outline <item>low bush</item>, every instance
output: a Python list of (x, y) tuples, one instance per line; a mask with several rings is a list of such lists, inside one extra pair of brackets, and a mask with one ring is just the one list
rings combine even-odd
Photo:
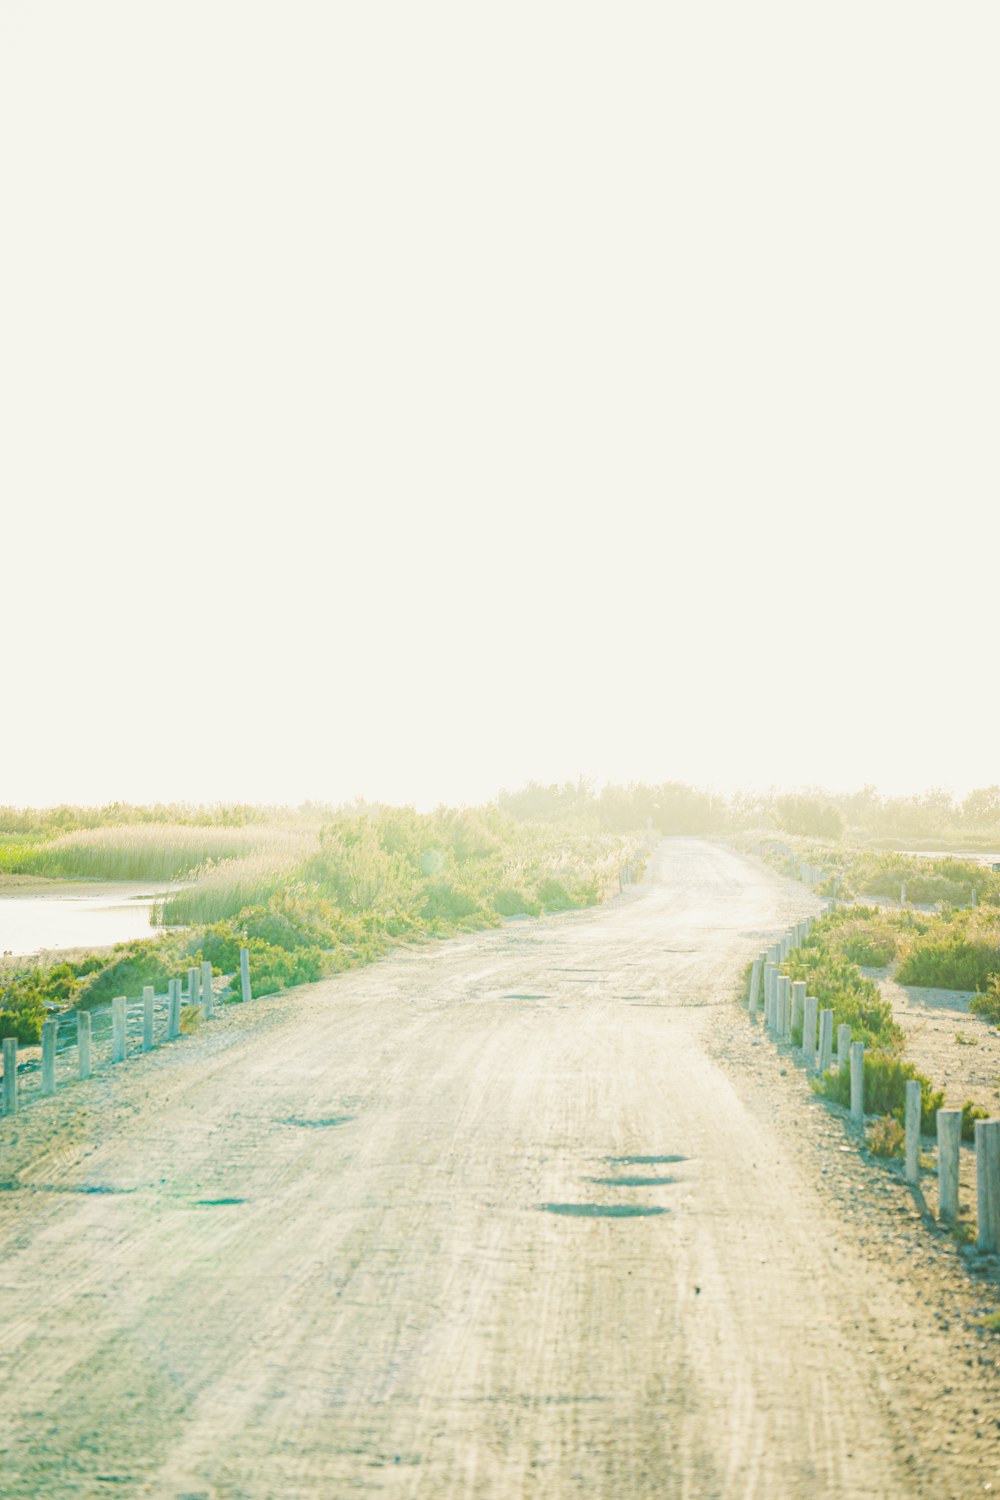
[(562, 882), (554, 878), (548, 878), (540, 882), (537, 887), (537, 898), (542, 907), (548, 912), (557, 912), (572, 909), (583, 903), (573, 897)]
[(112, 959), (101, 968), (93, 971), (84, 979), (76, 996), (76, 1007), (88, 1009), (107, 1003), (117, 995), (134, 996), (140, 994), (145, 985), (152, 985), (160, 994), (166, 990), (168, 980), (184, 971), (200, 958), (200, 952), (191, 953), (185, 943), (184, 935), (173, 934), (165, 938), (135, 940), (115, 946)]
[(990, 1118), (989, 1111), (966, 1100), (962, 1106), (962, 1120), (961, 1131), (962, 1139), (970, 1142), (974, 1140), (974, 1127), (976, 1121)]
[(971, 1013), (980, 1017), (990, 1024), (1000, 1026), (1000, 974), (994, 974), (988, 981), (984, 992), (976, 995), (971, 999), (969, 1008)]
[(1000, 930), (994, 921), (985, 921), (976, 914), (967, 914), (942, 920), (912, 941), (900, 963), (896, 977), (901, 984), (961, 990), (982, 990), (988, 986), (992, 977), (1000, 974)]
[[(903, 1124), (905, 1113), (905, 1091), (908, 1080), (918, 1080), (921, 1086), (921, 1130), (931, 1131), (936, 1128), (935, 1112), (945, 1104), (943, 1091), (935, 1090), (928, 1079), (917, 1071), (914, 1064), (882, 1052), (865, 1052), (863, 1067), (864, 1106), (866, 1114), (888, 1115)], [(850, 1069), (827, 1072), (815, 1085), (818, 1092), (833, 1102), (847, 1107), (850, 1103)]]
[(538, 915), (541, 910), (541, 903), (522, 890), (506, 887), (498, 890), (493, 899), (494, 910), (501, 916), (510, 917), (521, 915)]
[(37, 1008), (26, 1008), (16, 1011), (0, 1010), (0, 1039), (16, 1038), (20, 1045), (36, 1045), (41, 1039), (41, 1027), (45, 1017), (44, 1007)]
[(844, 1023), (851, 1025), (853, 1040), (865, 1042), (866, 1047), (886, 1050), (897, 1049), (903, 1042), (903, 1031), (893, 1019), (891, 1005), (882, 996), (875, 983), (861, 974), (856, 964), (838, 956), (826, 945), (824, 931), (821, 927), (814, 930), (808, 943), (790, 954), (782, 967), (792, 980), (805, 980), (809, 994), (817, 996), (821, 1009), (833, 1009), (835, 1028)]
[(868, 1146), (873, 1155), (885, 1158), (898, 1158), (904, 1156), (905, 1146), (905, 1128), (891, 1115), (886, 1115), (874, 1122), (868, 1133)]

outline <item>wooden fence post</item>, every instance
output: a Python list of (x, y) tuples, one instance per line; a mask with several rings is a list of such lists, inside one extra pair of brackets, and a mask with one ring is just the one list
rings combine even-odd
[(42, 1022), (42, 1041), (41, 1094), (47, 1096), (54, 1094), (56, 1084), (55, 1072), (56, 1054), (56, 1045), (58, 1030), (58, 1020), (51, 1019)]
[(806, 996), (804, 1003), (804, 1010), (802, 1052), (806, 1067), (810, 1072), (814, 1070), (816, 1061), (818, 999), (814, 996)]
[[(759, 956), (753, 962), (751, 973), (748, 1003), (748, 1011), (751, 1018), (756, 1019), (757, 1014), (762, 964), (762, 960)], [(241, 979), (241, 998), (245, 1002), (250, 998), (249, 967), (249, 957), (247, 948), (240, 948)]]
[(959, 1168), (962, 1114), (961, 1110), (939, 1109), (937, 1115), (939, 1198), (939, 1218), (957, 1219), (959, 1202)]
[(127, 1001), (125, 996), (117, 996), (112, 1001), (112, 1062), (117, 1063), (126, 1061), (126, 1007)]
[(802, 1026), (804, 1017), (804, 1007), (807, 986), (805, 981), (797, 980), (792, 983), (791, 995), (792, 999), (791, 1026), (792, 1036)]
[(169, 981), (168, 990), (168, 1013), (167, 1036), (168, 1040), (176, 1040), (180, 1034), (180, 1018), (181, 982), (179, 978), (174, 978)]
[(975, 1122), (975, 1140), (977, 1183), (978, 1247), (980, 1251), (996, 1253), (1000, 1250), (1000, 1118)]
[(791, 982), (788, 976), (781, 974), (778, 979), (778, 1008), (776, 1032), (777, 1040), (781, 1042), (787, 1041), (790, 1033), (791, 987)]
[(905, 1094), (905, 1176), (907, 1181), (914, 1184), (919, 1181), (919, 1159), (922, 1094), (919, 1080), (907, 1080)]
[(92, 1069), (92, 1018), (89, 1010), (77, 1010), (78, 1064), (78, 1075), (81, 1080), (90, 1078)]
[(775, 963), (770, 961), (765, 965), (764, 974), (764, 1021), (765, 1029), (771, 1031), (773, 1023), (773, 1002), (777, 969)]
[(864, 1098), (863, 1079), (864, 1045), (860, 1042), (852, 1042), (850, 1050), (850, 1071), (851, 1077), (850, 1102), (850, 1114), (853, 1122), (863, 1125), (864, 1117)]
[(142, 1050), (145, 1054), (153, 1049), (153, 1033), (155, 992), (153, 986), (148, 985), (143, 988), (143, 1015)]
[(832, 1066), (833, 1038), (833, 1021), (834, 1013), (832, 1009), (824, 1009), (819, 1016), (819, 1057), (818, 1070), (821, 1075), (827, 1072)]
[(201, 967), (201, 986), (205, 1019), (211, 1019), (214, 1015), (214, 995), (212, 983), (212, 964), (208, 961), (203, 961)]
[(9, 1037), (3, 1039), (3, 1116), (15, 1115), (17, 1111), (17, 1055), (18, 1043), (16, 1038)]
[(199, 970), (195, 967), (191, 967), (188, 972), (188, 1001), (189, 1005), (194, 1005), (198, 1003), (199, 999)]

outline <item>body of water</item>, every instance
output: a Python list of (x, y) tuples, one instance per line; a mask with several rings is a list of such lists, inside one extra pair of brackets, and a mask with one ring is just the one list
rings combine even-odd
[(0, 885), (0, 954), (31, 955), (41, 950), (103, 947), (120, 941), (153, 936), (163, 929), (150, 924), (151, 907), (175, 886), (159, 887), (137, 882), (54, 882), (50, 885), (20, 886), (4, 890)]

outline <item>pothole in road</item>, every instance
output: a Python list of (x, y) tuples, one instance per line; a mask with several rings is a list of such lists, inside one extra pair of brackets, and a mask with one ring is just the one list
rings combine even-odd
[(66, 1195), (127, 1195), (136, 1192), (136, 1188), (103, 1183), (88, 1183), (71, 1185), (57, 1184), (25, 1184), (15, 1181), (0, 1185), (7, 1190), (21, 1190)]
[(634, 1205), (586, 1203), (546, 1203), (538, 1205), (539, 1210), (559, 1215), (587, 1218), (627, 1218), (660, 1215), (668, 1212), (666, 1208)]
[(680, 1163), (689, 1160), (686, 1156), (675, 1154), (666, 1154), (662, 1155), (629, 1155), (604, 1158), (610, 1165), (642, 1166), (663, 1165)]
[(538, 1000), (550, 998), (548, 995), (542, 994), (520, 993), (513, 993), (502, 996), (503, 999), (524, 1000)]
[(677, 1180), (672, 1176), (648, 1176), (628, 1175), (613, 1177), (595, 1177), (588, 1179), (595, 1184), (622, 1187), (645, 1187), (664, 1186), (674, 1184)]
[(308, 1129), (322, 1129), (335, 1127), (350, 1121), (354, 1118), (350, 1116), (333, 1116), (310, 1119), (295, 1117), (289, 1117), (283, 1123), (294, 1127)]
[(244, 1204), (247, 1200), (241, 1197), (221, 1197), (217, 1198), (208, 1198), (195, 1200), (195, 1206), (215, 1207), (230, 1206), (236, 1206)]

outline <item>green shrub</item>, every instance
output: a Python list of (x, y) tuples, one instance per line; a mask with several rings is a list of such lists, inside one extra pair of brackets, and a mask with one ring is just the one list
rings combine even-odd
[(981, 1017), (990, 1024), (1000, 1026), (1000, 974), (995, 974), (990, 977), (984, 993), (978, 994), (971, 999), (969, 1008), (971, 1013)]
[(541, 907), (540, 903), (529, 896), (522, 890), (506, 887), (498, 890), (493, 899), (493, 905), (496, 912), (502, 916), (509, 917), (526, 914), (533, 915), (539, 914)]
[(889, 1114), (874, 1122), (868, 1133), (868, 1146), (873, 1155), (885, 1158), (903, 1157), (905, 1149), (905, 1130), (898, 1120)]
[(817, 996), (821, 1009), (829, 1008), (834, 1011), (834, 1027), (847, 1023), (851, 1026), (854, 1040), (861, 1041), (869, 1048), (894, 1049), (903, 1043), (903, 1031), (893, 1019), (891, 1005), (882, 996), (875, 983), (861, 974), (856, 964), (837, 956), (825, 946), (823, 929), (814, 929), (810, 942), (791, 953), (781, 969), (793, 980), (805, 980), (809, 994)]
[(41, 1039), (41, 1027), (46, 1014), (43, 1006), (36, 1008), (27, 1008), (14, 1012), (6, 1010), (0, 1011), (0, 1039), (15, 1037), (20, 1045), (36, 1045)]
[(429, 921), (459, 924), (476, 915), (480, 915), (480, 908), (477, 900), (472, 894), (445, 882), (430, 885), (425, 894), (421, 909), (421, 915)]
[(983, 924), (957, 918), (916, 937), (901, 961), (896, 977), (901, 984), (961, 990), (978, 990), (987, 987), (992, 976), (1000, 974), (1000, 932)]
[(135, 940), (115, 946), (113, 958), (100, 969), (92, 972), (85, 978), (76, 996), (77, 1007), (88, 1009), (108, 1002), (118, 995), (135, 996), (141, 993), (145, 985), (153, 985), (160, 994), (166, 989), (168, 980), (181, 974), (196, 961), (198, 954), (189, 954), (180, 935), (172, 935), (168, 938)]
[(982, 1120), (990, 1118), (989, 1111), (976, 1105), (971, 1101), (967, 1100), (962, 1103), (962, 1116), (961, 1133), (962, 1139), (970, 1142), (974, 1140), (974, 1127), (976, 1120)]
[(536, 890), (538, 901), (545, 910), (551, 912), (556, 912), (575, 908), (579, 903), (570, 893), (562, 882), (554, 878), (550, 877), (539, 882)]
[[(943, 1091), (934, 1090), (930, 1080), (918, 1073), (914, 1064), (884, 1053), (866, 1051), (863, 1064), (864, 1105), (866, 1114), (890, 1115), (902, 1124), (905, 1116), (905, 1092), (907, 1080), (919, 1080), (921, 1087), (921, 1128), (930, 1132), (936, 1127), (935, 1114), (945, 1104)], [(818, 1092), (833, 1102), (847, 1107), (850, 1103), (850, 1069), (826, 1072), (816, 1086)]]

